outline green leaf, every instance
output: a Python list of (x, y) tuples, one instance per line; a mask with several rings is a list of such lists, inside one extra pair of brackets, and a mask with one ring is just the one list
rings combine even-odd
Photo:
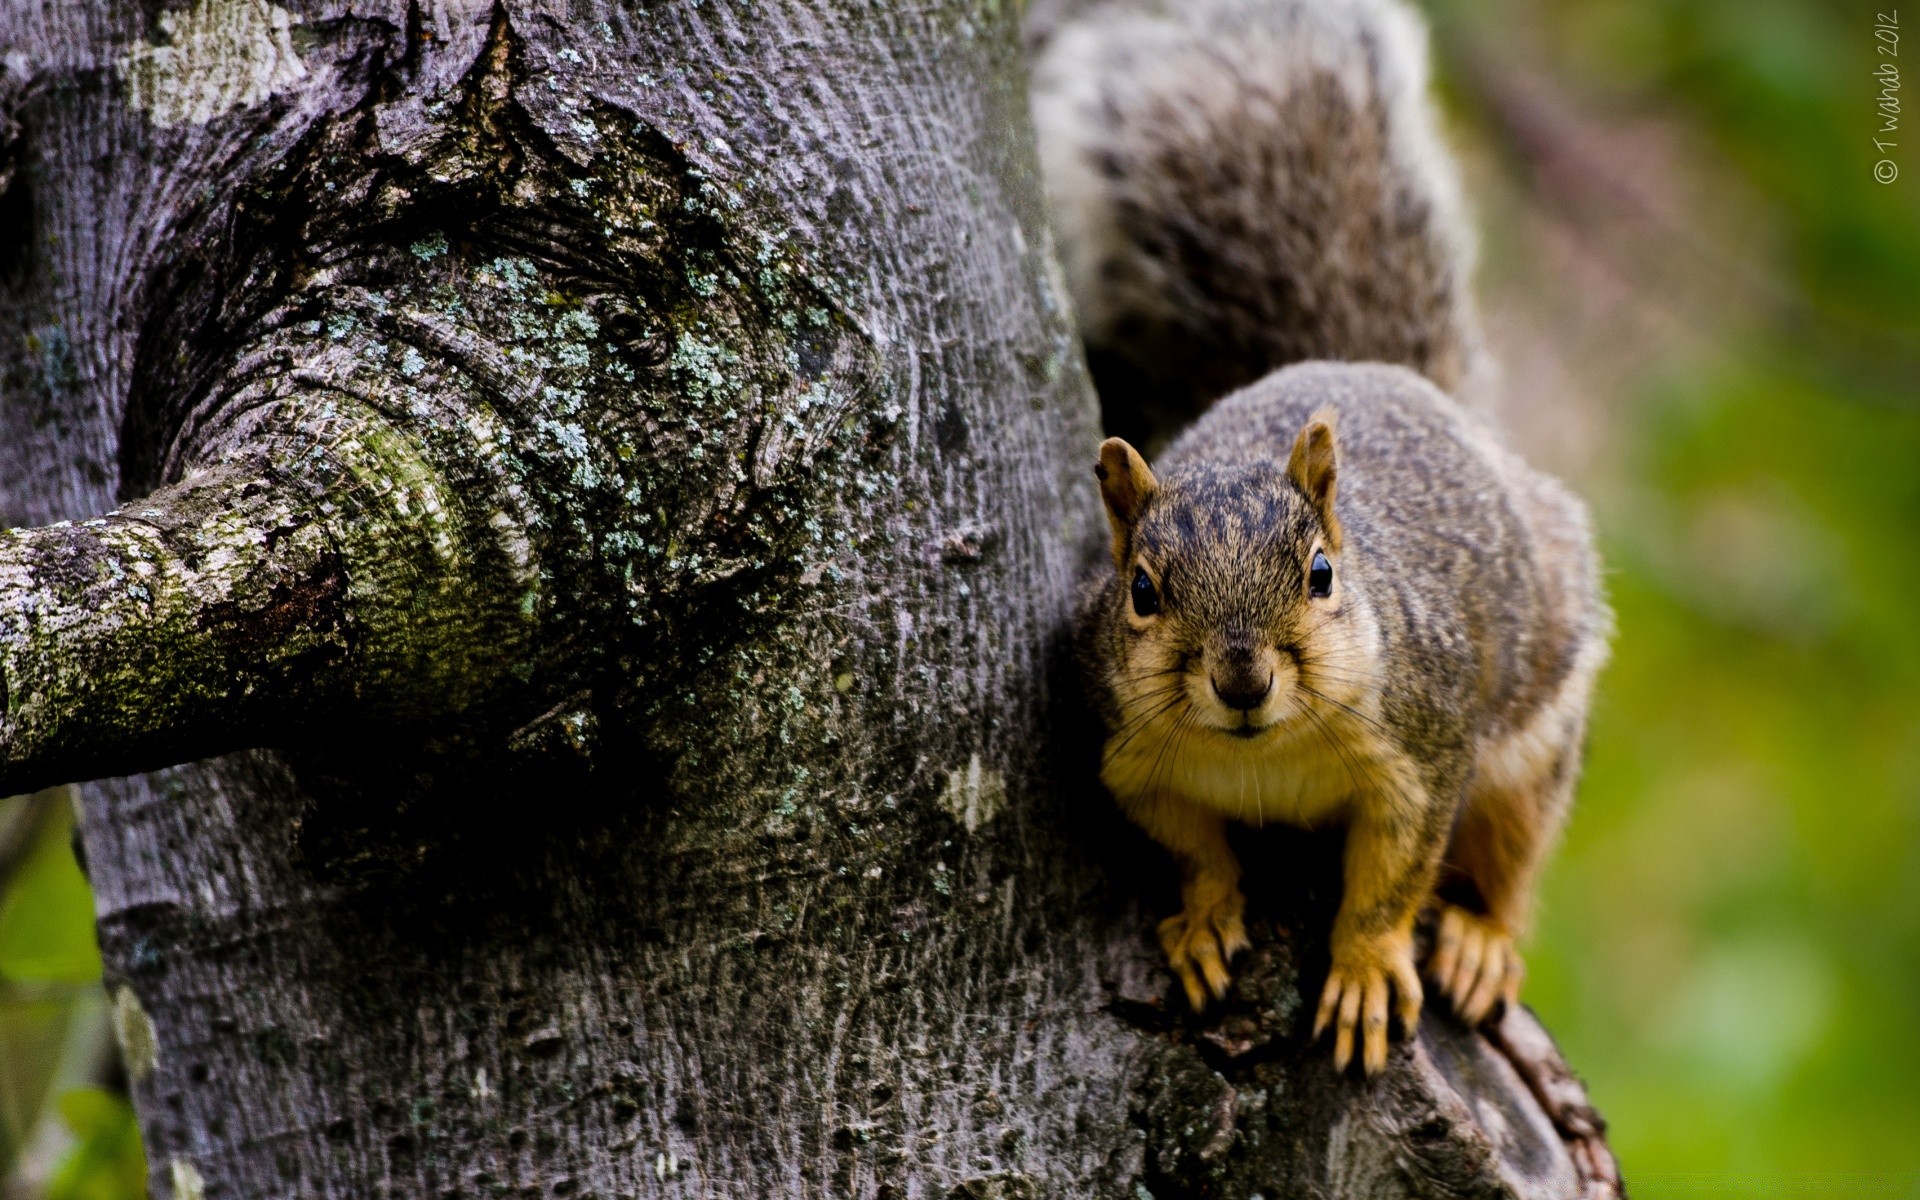
[(134, 1113), (125, 1098), (100, 1088), (81, 1088), (61, 1095), (58, 1106), (63, 1118), (78, 1140), (48, 1184), (45, 1200), (143, 1200), (146, 1196), (146, 1163)]
[(71, 817), (64, 812), (59, 820), (49, 821), (6, 896), (0, 898), (0, 976), (21, 982), (84, 983), (97, 981), (101, 975), (91, 891), (74, 858), (70, 845)]
[(125, 1099), (99, 1088), (80, 1088), (66, 1093), (58, 1099), (58, 1108), (62, 1118), (75, 1135), (83, 1140), (111, 1135), (121, 1128), (131, 1113)]

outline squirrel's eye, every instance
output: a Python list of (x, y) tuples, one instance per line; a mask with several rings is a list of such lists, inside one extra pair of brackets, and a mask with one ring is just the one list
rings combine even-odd
[(1143, 568), (1137, 567), (1130, 587), (1133, 609), (1137, 616), (1146, 617), (1156, 614), (1160, 607), (1160, 597), (1153, 583)]
[(1333, 580), (1333, 569), (1323, 552), (1316, 550), (1311, 563), (1308, 579), (1309, 593), (1312, 598), (1325, 598), (1330, 596)]

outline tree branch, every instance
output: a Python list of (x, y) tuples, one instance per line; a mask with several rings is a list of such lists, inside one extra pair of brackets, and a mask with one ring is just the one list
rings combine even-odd
[(418, 447), (385, 421), (324, 391), (310, 391), (245, 412), (239, 447), (144, 500), (95, 519), (0, 533), (0, 793), (148, 769), (254, 745), (283, 743), (321, 720), (422, 723), (462, 710), (501, 675), (516, 643), (513, 619), (481, 584), (449, 488)]
[(1484, 1030), (1487, 1040), (1515, 1069), (1563, 1139), (1579, 1177), (1581, 1200), (1621, 1200), (1625, 1193), (1618, 1164), (1606, 1139), (1606, 1122), (1590, 1102), (1584, 1084), (1575, 1075), (1535, 1014), (1522, 1005), (1508, 1005), (1499, 1019)]

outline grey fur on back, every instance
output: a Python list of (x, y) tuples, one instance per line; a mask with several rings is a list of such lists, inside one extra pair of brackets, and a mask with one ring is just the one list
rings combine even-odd
[(1045, 177), (1071, 290), (1112, 432), (1153, 443), (1184, 423), (1213, 399), (1293, 361), (1324, 359), (1402, 363), (1457, 394), (1482, 372), (1478, 328), (1469, 293), (1472, 246), (1457, 181), (1427, 98), (1426, 33), (1420, 18), (1398, 0), (1039, 0), (1028, 24), (1035, 60), (1033, 102)]

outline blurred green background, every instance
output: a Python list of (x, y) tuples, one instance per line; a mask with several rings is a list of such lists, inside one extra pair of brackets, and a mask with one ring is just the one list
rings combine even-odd
[[(1878, 64), (1920, 61), (1920, 7), (1903, 12), (1906, 60), (1882, 54), (1875, 21), (1891, 4), (1761, 0), (1432, 0), (1437, 69), (1482, 226), (1481, 292), (1492, 342), (1507, 370), (1501, 403), (1528, 456), (1569, 478), (1594, 506), (1619, 625), (1614, 660), (1601, 682), (1579, 807), (1545, 884), (1527, 992), (1593, 1090), (1634, 1195), (1920, 1197), (1920, 127), (1883, 135)], [(1882, 157), (1901, 173), (1890, 185), (1873, 177)]]
[(144, 1159), (112, 1044), (94, 930), (92, 897), (72, 851), (73, 813), (70, 790), (65, 788), (0, 801), (0, 1200), (134, 1200), (145, 1195)]
[[(1620, 626), (1615, 661), (1603, 678), (1580, 807), (1546, 883), (1527, 992), (1592, 1087), (1635, 1195), (1920, 1197), (1920, 384), (1920, 132), (1883, 134), (1880, 100), (1878, 4), (1772, 0), (1432, 0), (1438, 76), (1483, 232), (1481, 293), (1515, 439), (1535, 461), (1568, 477), (1594, 503)], [(0, 802), (0, 1176), (0, 1198), (139, 1196), (139, 1144), (115, 1082), (86, 887), (69, 851), (70, 806), (65, 793)], [(1903, 173), (1889, 185), (1873, 178), (1882, 157)], [(1920, 7), (1901, 15), (1920, 34)]]

